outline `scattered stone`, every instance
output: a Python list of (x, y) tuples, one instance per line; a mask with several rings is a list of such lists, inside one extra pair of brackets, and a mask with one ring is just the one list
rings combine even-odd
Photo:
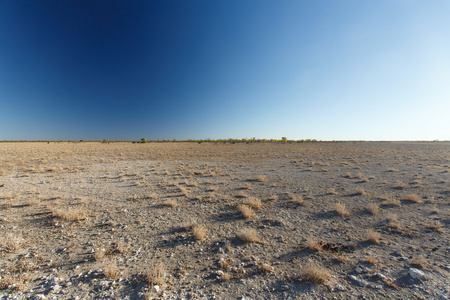
[(426, 279), (426, 276), (424, 272), (418, 269), (414, 268), (410, 268), (409, 270), (409, 274), (413, 279), (424, 280)]
[(383, 289), (383, 286), (379, 284), (377, 285), (372, 286), (376, 289)]
[(110, 282), (108, 281), (101, 281), (100, 284), (100, 286), (104, 287), (108, 287), (110, 284)]
[(157, 293), (158, 293), (162, 290), (161, 289), (158, 285), (154, 285), (152, 288), (152, 292)]
[(366, 281), (362, 279), (358, 279), (356, 276), (352, 275), (348, 276), (359, 285), (362, 286), (367, 286), (369, 283)]

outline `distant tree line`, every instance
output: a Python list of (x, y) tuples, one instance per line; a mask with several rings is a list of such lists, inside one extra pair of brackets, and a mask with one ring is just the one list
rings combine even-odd
[(71, 143), (96, 142), (107, 143), (127, 142), (138, 143), (155, 143), (180, 142), (203, 143), (263, 143), (294, 143), (315, 142), (319, 141), (315, 139), (311, 139), (291, 140), (283, 137), (280, 139), (258, 139), (254, 138), (246, 139), (248, 138), (237, 139), (233, 138), (223, 139), (189, 139), (185, 140), (169, 139), (147, 140), (146, 138), (142, 138), (139, 140), (109, 140), (105, 139), (101, 140), (40, 140), (4, 140), (0, 142), (31, 142), (64, 143), (62, 142)]

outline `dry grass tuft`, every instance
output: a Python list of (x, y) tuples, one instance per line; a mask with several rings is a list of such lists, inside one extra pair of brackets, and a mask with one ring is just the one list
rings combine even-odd
[(251, 228), (249, 229), (244, 229), (240, 230), (237, 234), (237, 237), (242, 241), (246, 243), (260, 243), (261, 241), (261, 240), (256, 230)]
[(356, 189), (356, 194), (361, 195), (367, 195), (367, 193), (364, 188), (360, 188), (362, 187)]
[(226, 282), (230, 281), (233, 277), (232, 275), (226, 272), (222, 273), (220, 276), (220, 280)]
[(102, 267), (103, 273), (103, 274), (106, 278), (115, 280), (118, 277), (119, 271), (117, 264), (115, 260), (110, 260), (103, 263)]
[(381, 243), (380, 242), (381, 234), (375, 230), (373, 229), (369, 229), (367, 233), (367, 240), (372, 243), (377, 244)]
[(237, 206), (237, 209), (245, 219), (248, 219), (256, 216), (256, 215), (252, 208), (247, 205), (242, 205), (242, 204)]
[(313, 251), (321, 251), (323, 250), (323, 246), (321, 242), (314, 238), (311, 238), (307, 240), (305, 244), (305, 247)]
[(88, 215), (88, 211), (84, 209), (78, 207), (70, 208), (71, 207), (62, 208), (52, 207), (50, 209), (52, 216), (53, 217), (61, 219), (67, 221), (81, 221), (86, 219)]
[(399, 190), (405, 189), (409, 186), (408, 185), (404, 183), (400, 182), (397, 182), (394, 186), (395, 189), (401, 189)]
[(26, 204), (28, 206), (35, 206), (40, 204), (41, 203), (39, 199), (37, 198), (31, 198), (33, 199), (29, 199)]
[(327, 194), (334, 195), (338, 195), (338, 193), (335, 188), (330, 188), (329, 190), (328, 188)]
[(166, 282), (167, 278), (166, 271), (164, 265), (161, 263), (157, 263), (149, 268), (146, 272), (145, 279), (147, 283), (156, 285), (161, 286)]
[(193, 234), (194, 239), (198, 241), (203, 240), (206, 236), (207, 231), (205, 227), (203, 225), (195, 224), (191, 227), (192, 236)]
[(379, 262), (377, 258), (373, 256), (369, 256), (367, 257), (362, 261), (365, 263), (373, 265), (377, 265)]
[(166, 199), (163, 203), (164, 206), (171, 207), (173, 208), (178, 206), (178, 202), (174, 199)]
[(189, 197), (189, 191), (185, 188), (183, 187), (179, 187), (178, 189), (182, 196)]
[(246, 198), (250, 197), (246, 194), (242, 192), (239, 193), (234, 196), (237, 198)]
[(383, 279), (383, 281), (382, 279), (383, 283), (387, 284), (385, 285), (387, 286), (394, 289), (398, 289), (399, 287), (393, 282), (387, 279)]
[(369, 203), (366, 209), (366, 210), (373, 215), (374, 215), (378, 214), (380, 209), (378, 204), (374, 203)]
[(99, 261), (103, 260), (106, 256), (107, 251), (106, 250), (105, 248), (97, 248), (93, 254), (93, 257), (95, 261)]
[(427, 228), (433, 230), (433, 231), (442, 232), (443, 225), (440, 221), (436, 220), (426, 225)]
[(261, 182), (265, 182), (266, 180), (266, 176), (264, 175), (258, 175), (258, 176), (250, 180), (251, 181)]
[(401, 202), (399, 200), (395, 199), (384, 199), (385, 201), (380, 205), (387, 206), (400, 206), (401, 204)]
[(423, 201), (418, 195), (414, 194), (409, 194), (404, 196), (400, 199), (403, 201), (407, 201), (415, 203), (423, 203)]
[(348, 257), (342, 254), (338, 254), (333, 257), (339, 262), (343, 263), (348, 261), (349, 259)]
[(335, 212), (342, 216), (350, 216), (351, 214), (346, 208), (345, 204), (339, 202), (335, 204)]
[(0, 251), (9, 252), (13, 252), (17, 250), (21, 249), (25, 241), (20, 233), (13, 233), (9, 232), (0, 237)]
[(303, 199), (303, 197), (301, 195), (292, 195), (290, 200), (289, 201), (294, 204), (304, 206), (308, 203)]
[(247, 183), (248, 184), (245, 184), (239, 188), (242, 190), (251, 190), (252, 188), (252, 186), (251, 185)]
[(389, 213), (387, 216), (388, 223), (389, 227), (398, 229), (402, 229), (403, 227), (400, 223), (400, 222), (397, 215), (393, 213)]
[(260, 209), (262, 208), (262, 204), (261, 200), (255, 197), (250, 197), (245, 200), (244, 204), (252, 208), (256, 209)]
[(279, 199), (279, 196), (277, 195), (271, 195), (268, 199), (268, 200), (273, 201), (275, 201)]
[(122, 254), (128, 253), (132, 250), (131, 249), (130, 245), (122, 241), (120, 241), (116, 244), (115, 248), (117, 251), (118, 252)]
[(430, 266), (427, 260), (422, 256), (417, 256), (412, 259), (411, 264), (417, 267), (424, 269), (429, 269), (430, 267)]
[(330, 271), (325, 268), (317, 263), (315, 262), (308, 262), (302, 269), (302, 279), (306, 281), (309, 281), (315, 284), (323, 284), (327, 282), (331, 277), (331, 275)]
[(264, 263), (260, 265), (259, 268), (260, 273), (267, 274), (269, 273), (273, 273), (274, 271), (274, 267), (269, 264), (265, 263)]
[(13, 290), (11, 291), (17, 292), (24, 291), (26, 288), (26, 282), (30, 279), (27, 274), (11, 274), (7, 273), (9, 274), (2, 274), (2, 278), (0, 281), (0, 290), (4, 290), (10, 288)]

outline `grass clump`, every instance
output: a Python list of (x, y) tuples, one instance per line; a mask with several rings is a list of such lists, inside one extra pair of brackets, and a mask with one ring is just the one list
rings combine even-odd
[(401, 204), (401, 202), (399, 200), (395, 199), (384, 199), (384, 202), (380, 205), (387, 206), (400, 206)]
[(400, 222), (397, 215), (393, 213), (389, 213), (387, 216), (388, 224), (389, 227), (397, 229), (402, 229), (403, 227)]
[(74, 207), (74, 208), (67, 207), (68, 208), (53, 208), (49, 209), (51, 210), (52, 217), (58, 218), (67, 221), (81, 221), (86, 219), (88, 215), (88, 211), (84, 209), (78, 207)]
[(115, 260), (111, 260), (106, 262), (105, 262), (102, 267), (103, 274), (106, 278), (115, 280), (118, 277), (119, 271), (117, 264)]
[(162, 263), (158, 263), (153, 265), (147, 270), (145, 275), (145, 279), (147, 283), (156, 285), (161, 286), (166, 282), (167, 278), (166, 271), (164, 266)]
[(93, 254), (93, 257), (95, 261), (102, 261), (106, 256), (107, 251), (106, 250), (105, 248), (97, 248)]
[(11, 233), (7, 233), (1, 237), (0, 238), (0, 251), (6, 252), (9, 253), (21, 249), (25, 241), (20, 233), (13, 233), (9, 232)]
[(381, 234), (375, 230), (373, 229), (369, 229), (367, 233), (367, 240), (372, 243), (377, 244), (381, 243), (380, 242)]
[(306, 281), (309, 281), (315, 284), (323, 284), (327, 282), (331, 277), (331, 274), (329, 270), (315, 262), (308, 262), (302, 269), (302, 279)]
[(244, 229), (240, 230), (237, 234), (237, 236), (242, 242), (247, 243), (260, 243), (261, 241), (261, 240), (256, 230), (251, 228), (249, 229)]
[(323, 246), (321, 242), (314, 238), (311, 238), (307, 240), (305, 244), (305, 247), (313, 251), (317, 251), (318, 252), (323, 250)]
[(264, 175), (259, 175), (257, 176), (254, 178), (249, 180), (251, 181), (260, 182), (265, 182), (266, 180), (266, 176)]
[(262, 208), (262, 204), (261, 200), (255, 197), (250, 197), (245, 200), (244, 204), (252, 208), (256, 209), (260, 209)]
[(408, 185), (402, 182), (397, 182), (394, 186), (395, 190), (396, 189), (402, 190), (407, 188), (408, 186)]
[(364, 188), (360, 188), (362, 187), (356, 189), (356, 194), (361, 195), (367, 195), (367, 193)]
[(380, 209), (378, 204), (374, 203), (370, 203), (366, 208), (367, 211), (373, 215), (375, 215), (379, 213), (379, 209)]
[(255, 212), (253, 210), (250, 206), (241, 204), (237, 206), (237, 209), (245, 219), (248, 219), (256, 216)]
[(442, 232), (443, 225), (440, 221), (436, 220), (426, 225), (427, 228), (433, 230), (433, 231)]
[(347, 209), (345, 205), (345, 204), (339, 202), (335, 204), (335, 212), (342, 216), (350, 216), (351, 214)]
[(178, 202), (174, 199), (166, 199), (163, 203), (163, 205), (169, 207), (173, 208), (178, 206)]
[(206, 236), (207, 231), (205, 227), (202, 225), (198, 224), (194, 224), (191, 228), (191, 232), (195, 240), (199, 241), (203, 240)]
[(260, 273), (264, 274), (273, 273), (274, 271), (274, 267), (269, 264), (265, 263), (264, 263), (260, 265), (259, 268)]
[(418, 267), (422, 269), (429, 269), (430, 267), (430, 266), (427, 260), (422, 256), (417, 256), (412, 259), (411, 264), (416, 267)]
[(308, 203), (303, 199), (303, 197), (301, 195), (293, 195), (291, 196), (289, 201), (294, 204), (304, 206)]
[(403, 196), (400, 200), (407, 201), (415, 203), (423, 203), (423, 201), (418, 195), (414, 194), (410, 194)]

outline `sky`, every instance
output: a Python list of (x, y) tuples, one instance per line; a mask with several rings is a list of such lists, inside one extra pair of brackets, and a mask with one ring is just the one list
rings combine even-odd
[(0, 140), (133, 140), (145, 137), (149, 140), (166, 139), (273, 138), (335, 140), (450, 140), (450, 4), (449, 0), (382, 0), (378, 1), (342, 0), (245, 0), (146, 0), (126, 1), (0, 0)]

